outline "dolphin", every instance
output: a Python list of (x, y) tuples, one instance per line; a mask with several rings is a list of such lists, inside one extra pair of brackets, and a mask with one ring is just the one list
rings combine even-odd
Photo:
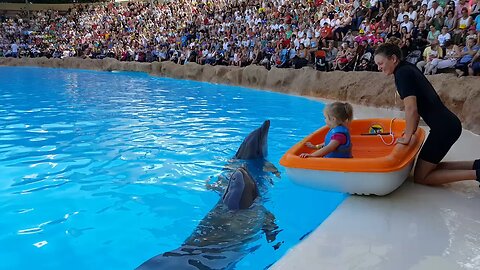
[(238, 149), (234, 157), (236, 159), (250, 160), (261, 159), (265, 158), (268, 154), (268, 146), (267, 142), (270, 125), (270, 120), (266, 120), (260, 127), (250, 133), (244, 140)]
[[(140, 270), (168, 269), (183, 270), (233, 269), (243, 257), (257, 249), (259, 245), (254, 246), (248, 245), (261, 238), (263, 232), (268, 243), (275, 241), (277, 234), (281, 231), (275, 223), (275, 216), (263, 206), (262, 192), (266, 191), (259, 189), (259, 184), (265, 188), (266, 173), (272, 173), (279, 177), (278, 170), (270, 163), (264, 159), (267, 154), (267, 138), (270, 125), (270, 121), (266, 120), (261, 127), (250, 133), (244, 140), (238, 149), (234, 157), (226, 167), (228, 173), (227, 177), (220, 177), (215, 186), (206, 187), (223, 192), (218, 202), (200, 222), (194, 231), (179, 248), (157, 255), (146, 261), (135, 269)], [(281, 243), (272, 246), (277, 249)]]

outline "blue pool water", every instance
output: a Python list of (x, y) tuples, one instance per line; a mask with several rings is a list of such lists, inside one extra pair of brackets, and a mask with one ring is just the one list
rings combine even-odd
[(248, 133), (260, 126), (265, 119), (271, 119), (268, 159), (283, 173), (281, 179), (272, 177), (274, 183), (264, 195), (264, 207), (273, 214), (280, 231), (273, 242), (268, 243), (260, 229), (254, 242), (248, 244), (252, 251), (236, 264), (236, 269), (264, 269), (276, 261), (306, 234), (317, 227), (345, 198), (344, 194), (322, 192), (294, 185), (288, 179), (279, 163), (280, 156), (294, 143), (324, 124), (322, 103), (305, 98), (270, 92), (189, 81), (152, 77), (142, 73), (119, 73), (56, 69), (0, 67), (0, 220), (0, 260), (2, 269), (132, 269), (151, 257), (177, 248), (194, 232), (197, 225), (219, 200), (220, 195), (206, 188), (206, 181), (214, 182)]

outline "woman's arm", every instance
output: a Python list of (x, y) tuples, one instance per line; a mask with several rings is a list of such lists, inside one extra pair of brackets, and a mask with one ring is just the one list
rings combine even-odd
[(419, 123), (419, 119), (420, 117), (418, 113), (417, 103), (417, 99), (416, 96), (409, 96), (405, 98), (404, 97), (403, 103), (404, 101), (405, 110), (406, 128), (403, 137), (398, 139), (396, 143), (408, 145), (410, 141), (412, 136), (415, 132), (417, 129)]

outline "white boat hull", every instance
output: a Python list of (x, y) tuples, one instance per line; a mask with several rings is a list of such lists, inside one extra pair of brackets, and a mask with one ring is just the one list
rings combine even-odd
[(322, 190), (328, 191), (339, 192), (362, 195), (368, 195), (373, 194), (382, 196), (390, 193), (399, 187), (409, 175), (413, 165), (413, 160), (405, 167), (397, 171), (381, 173), (369, 172), (345, 172), (303, 169), (295, 168), (286, 168), (286, 172), (290, 180), (297, 184)]

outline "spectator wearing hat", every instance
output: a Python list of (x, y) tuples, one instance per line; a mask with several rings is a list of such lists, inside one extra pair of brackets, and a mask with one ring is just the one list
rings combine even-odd
[(366, 34), (370, 32), (370, 22), (366, 19), (364, 19), (362, 23), (359, 27), (359, 31), (363, 30), (363, 34), (364, 33)]
[[(367, 41), (368, 39), (367, 35), (366, 35), (364, 30), (362, 29), (359, 30), (359, 35), (356, 36), (354, 40), (355, 42), (360, 43), (363, 41)], [(350, 44), (352, 44), (351, 42)]]
[(467, 30), (472, 24), (472, 19), (468, 14), (468, 9), (463, 7), (462, 11), (462, 15), (457, 21), (457, 26), (455, 30), (454, 29), (454, 34), (453, 38), (455, 43), (457, 44), (462, 43), (463, 40), (465, 40)]

